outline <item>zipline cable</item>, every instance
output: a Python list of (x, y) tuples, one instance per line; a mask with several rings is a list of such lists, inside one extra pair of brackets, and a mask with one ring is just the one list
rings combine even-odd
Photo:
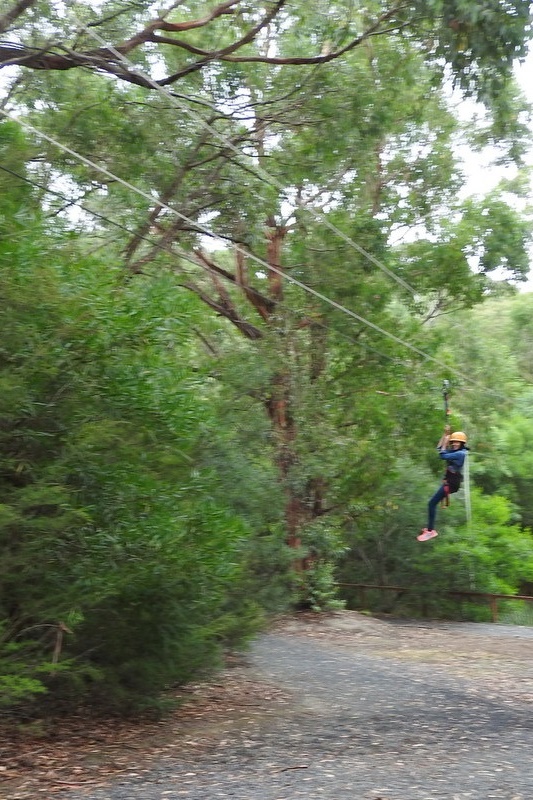
[[(212, 133), (224, 144), (232, 150), (240, 158), (245, 157), (252, 164), (245, 167), (237, 160), (238, 166), (249, 171), (266, 184), (274, 187), (282, 194), (286, 201), (309, 213), (317, 220), (321, 222), (353, 249), (368, 260), (415, 297), (419, 294), (416, 290), (373, 255), (366, 250), (353, 239), (338, 228), (330, 221), (324, 212), (313, 208), (297, 198), (291, 198), (283, 184), (258, 164), (253, 163), (252, 157), (246, 157), (227, 137), (220, 133), (208, 122), (201, 115), (194, 112), (187, 106), (177, 101), (177, 96), (172, 93), (165, 87), (160, 85), (112, 45), (108, 43), (97, 32), (90, 29), (70, 10), (69, 14), (79, 27), (102, 45), (168, 100), (179, 110), (187, 114), (191, 119), (195, 120)], [(261, 199), (265, 199), (256, 194)]]
[[(180, 248), (176, 250), (144, 235), (131, 230), (122, 224), (84, 205), (80, 198), (73, 198), (66, 195), (0, 164), (0, 170), (5, 172), (46, 193), (59, 198), (72, 206), (77, 206), (86, 213), (130, 235), (135, 235), (155, 248), (170, 255), (174, 258), (180, 258), (205, 271), (211, 275), (211, 271), (202, 262), (194, 259), (185, 251)], [(327, 326), (317, 320), (313, 320), (313, 324), (350, 342), (362, 349), (371, 351), (380, 357), (396, 363), (408, 369), (413, 369), (411, 365), (394, 356), (382, 352), (367, 342), (362, 342), (333, 327)], [(276, 301), (276, 307), (284, 311), (304, 318), (307, 314), (280, 301)], [(228, 281), (234, 287), (235, 283), (222, 273), (221, 278)], [(446, 394), (445, 399), (446, 413), (450, 413), (447, 406), (448, 400)], [(449, 381), (445, 380), (442, 385), (449, 388)], [(378, 392), (383, 395), (387, 392)]]
[[(448, 372), (457, 376), (467, 383), (479, 387), (481, 384), (420, 349), (346, 307), (311, 287), (238, 245), (234, 245), (235, 249), (262, 266), (267, 270), (271, 271), (325, 303), (338, 310), (425, 359), (437, 365)], [(222, 236), (211, 231), (202, 224), (191, 219), (166, 203), (155, 199), (146, 192), (110, 171), (105, 167), (98, 164), (25, 121), (18, 118), (0, 107), (0, 115), (18, 124), (93, 169), (149, 201), (151, 205), (155, 205), (165, 210), (191, 225), (197, 230), (223, 240)], [(485, 388), (485, 393), (494, 395), (502, 399), (507, 399), (505, 395)]]
[[(0, 170), (9, 174), (46, 193), (65, 201), (71, 206), (77, 206), (86, 213), (92, 215), (97, 219), (115, 227), (130, 235), (135, 235), (155, 248), (170, 255), (174, 258), (186, 260), (194, 266), (201, 269), (210, 274), (212, 273), (207, 266), (191, 257), (188, 253), (180, 248), (176, 251), (167, 245), (162, 244), (158, 241), (144, 235), (139, 234), (120, 223), (84, 205), (81, 200), (69, 197), (65, 194), (44, 185), (0, 164)], [(313, 320), (313, 324), (327, 331), (343, 338), (362, 349), (371, 351), (380, 357), (394, 362), (407, 368), (412, 369), (411, 365), (394, 356), (384, 353), (366, 342), (362, 342), (343, 332), (322, 323), (317, 320)], [(294, 308), (281, 301), (276, 301), (276, 307), (282, 310), (300, 317), (307, 317), (306, 312)], [(235, 283), (226, 275), (217, 276), (229, 282), (234, 287)]]
[[(294, 203), (303, 210), (308, 212), (317, 220), (322, 223), (346, 243), (410, 293), (416, 299), (420, 293), (406, 281), (391, 270), (380, 260), (366, 250), (354, 240), (334, 225), (328, 218), (323, 209), (317, 210), (297, 198), (291, 198), (288, 193), (286, 187), (259, 164), (254, 163), (252, 157), (248, 156), (236, 147), (234, 143), (203, 118), (200, 114), (193, 111), (186, 105), (178, 101), (178, 97), (184, 97), (170, 91), (152, 78), (149, 74), (142, 70), (114, 46), (106, 41), (102, 36), (80, 20), (71, 8), (69, 12), (75, 24), (111, 52), (124, 64), (153, 88), (161, 95), (169, 100), (173, 106), (187, 114), (190, 118), (197, 121), (214, 135), (240, 158), (246, 158), (249, 163), (245, 167), (238, 159), (235, 163), (240, 167), (253, 174), (263, 182), (277, 189), (289, 203)], [(211, 103), (205, 102), (208, 108), (220, 114), (220, 109)], [(186, 97), (189, 103), (194, 102), (200, 104), (198, 98)], [(256, 192), (251, 192), (261, 200), (266, 199)], [(315, 69), (319, 69), (321, 65), (317, 65)]]

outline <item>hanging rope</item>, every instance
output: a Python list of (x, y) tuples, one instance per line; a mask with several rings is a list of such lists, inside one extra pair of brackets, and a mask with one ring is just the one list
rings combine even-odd
[[(462, 486), (464, 493), (464, 497), (467, 531), (470, 532), (472, 520), (471, 506), (470, 483), (469, 452), (465, 452), (465, 458), (463, 466), (463, 482)], [(467, 566), (469, 583), (469, 589), (474, 590), (476, 585), (475, 574), (472, 564), (470, 553), (468, 547), (462, 548), (464, 561)], [(443, 392), (445, 419), (446, 428), (450, 433), (449, 422), (449, 418), (451, 414), (449, 403), (450, 382), (447, 380), (443, 380)], [(447, 496), (446, 501), (449, 501)]]
[(471, 506), (470, 491), (470, 478), (469, 461), (469, 457), (467, 456), (464, 463), (464, 489), (465, 507), (467, 523), (467, 527), (470, 528), (472, 520)]
[[(463, 485), (465, 505), (465, 510), (467, 523), (467, 527), (470, 528), (472, 518), (471, 509), (470, 486), (469, 460), (467, 451), (465, 455), (465, 459), (463, 467)], [(445, 431), (451, 434), (451, 429), (449, 424), (449, 420), (451, 413), (449, 402), (450, 384), (450, 380), (444, 380), (442, 392), (444, 403), (445, 425)], [(449, 497), (447, 496), (443, 501), (442, 505), (449, 505)]]
[(444, 400), (445, 420), (445, 425), (449, 424), (448, 423), (448, 417), (450, 416), (451, 412), (449, 408), (449, 392), (450, 382), (447, 380), (443, 380), (443, 396)]

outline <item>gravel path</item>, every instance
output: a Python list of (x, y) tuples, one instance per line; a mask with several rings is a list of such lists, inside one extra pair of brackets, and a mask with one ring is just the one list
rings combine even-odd
[(139, 773), (115, 780), (108, 787), (60, 794), (67, 800), (217, 800), (297, 800), (301, 798), (336, 800), (527, 800), (533, 799), (533, 658), (532, 630), (496, 626), (412, 625), (369, 620), (352, 612), (343, 612), (321, 623), (290, 622), (258, 640), (248, 657), (248, 670), (258, 679), (285, 691), (291, 702), (278, 704), (267, 714), (250, 714), (219, 720), (211, 746), (195, 755), (190, 752), (157, 762)]

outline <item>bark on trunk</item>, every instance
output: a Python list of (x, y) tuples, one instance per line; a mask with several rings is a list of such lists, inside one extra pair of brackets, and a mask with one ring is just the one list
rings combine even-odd
[[(285, 520), (286, 530), (286, 543), (295, 550), (302, 545), (301, 532), (303, 526), (309, 517), (309, 510), (304, 501), (291, 487), (291, 473), (296, 461), (295, 443), (297, 434), (295, 419), (292, 406), (292, 374), (286, 365), (288, 359), (284, 359), (284, 366), (273, 376), (270, 396), (266, 404), (277, 444), (276, 460), (281, 480), (286, 488)], [(272, 217), (267, 221), (267, 261), (271, 268), (268, 274), (270, 297), (277, 304), (283, 300), (282, 247), (287, 231), (285, 227), (277, 225)], [(305, 559), (295, 559), (294, 566), (297, 571), (305, 569)]]

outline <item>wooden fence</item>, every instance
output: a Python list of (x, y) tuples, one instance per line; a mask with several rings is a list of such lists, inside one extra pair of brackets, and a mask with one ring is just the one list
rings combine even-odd
[(422, 590), (422, 587), (405, 587), (371, 584), (345, 583), (341, 582), (337, 584), (340, 587), (348, 587), (357, 588), (359, 595), (360, 605), (364, 608), (366, 604), (366, 594), (367, 590), (378, 590), (383, 593), (393, 591), (399, 595), (411, 593), (423, 593), (425, 597), (429, 596), (438, 597), (436, 596), (453, 597), (460, 599), (469, 599), (474, 602), (485, 602), (489, 604), (491, 612), (492, 620), (495, 624), (498, 620), (498, 600), (515, 601), (524, 601), (533, 602), (533, 596), (519, 595), (512, 595), (482, 592), (457, 590), (440, 591)]

